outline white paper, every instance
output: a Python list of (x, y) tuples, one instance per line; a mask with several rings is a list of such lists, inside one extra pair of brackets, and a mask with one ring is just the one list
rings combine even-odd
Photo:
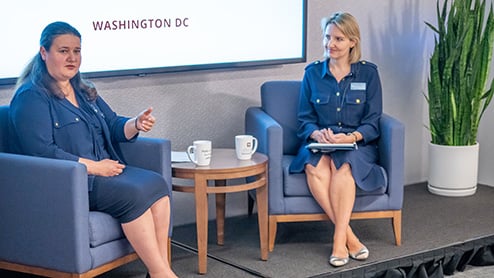
[(173, 162), (191, 162), (186, 152), (182, 152), (172, 151), (171, 156), (172, 163)]

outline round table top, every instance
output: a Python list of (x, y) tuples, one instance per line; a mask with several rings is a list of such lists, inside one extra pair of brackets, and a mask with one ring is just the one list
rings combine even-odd
[(268, 159), (267, 156), (261, 153), (254, 153), (250, 160), (239, 160), (236, 156), (235, 149), (213, 149), (212, 152), (210, 165), (206, 166), (198, 166), (191, 162), (182, 162), (172, 163), (172, 169), (179, 170), (189, 170), (200, 171), (221, 170), (236, 169), (255, 166), (266, 163)]

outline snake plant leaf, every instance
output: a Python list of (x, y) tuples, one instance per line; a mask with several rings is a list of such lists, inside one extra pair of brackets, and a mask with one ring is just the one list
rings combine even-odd
[(438, 0), (436, 1), (437, 26), (427, 22), (425, 23), (435, 34), (434, 50), (430, 58), (427, 101), (429, 105), (429, 128), (433, 144), (459, 146), (476, 144), (479, 123), (484, 113), (492, 100), (494, 92), (494, 81), (491, 80), (490, 88), (487, 87), (494, 46), (494, 20), (492, 2), (489, 6), (489, 11), (486, 19), (487, 4), (485, 0), (455, 0), (445, 0), (441, 8)]

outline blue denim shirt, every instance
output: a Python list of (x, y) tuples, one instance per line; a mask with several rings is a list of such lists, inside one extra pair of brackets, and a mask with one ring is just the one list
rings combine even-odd
[(298, 118), (300, 123), (298, 135), (301, 140), (308, 140), (313, 131), (324, 128), (331, 128), (334, 133), (345, 133), (357, 131), (363, 135), (364, 144), (370, 142), (379, 137), (379, 119), (382, 113), (382, 88), (376, 65), (365, 61), (358, 62), (351, 65), (351, 72), (338, 83), (329, 70), (329, 59), (322, 62), (317, 61), (306, 67), (301, 90)]

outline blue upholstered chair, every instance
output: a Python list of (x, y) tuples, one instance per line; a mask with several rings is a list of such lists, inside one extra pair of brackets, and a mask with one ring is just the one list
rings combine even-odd
[[(86, 167), (78, 162), (19, 155), (8, 153), (9, 145), (7, 141), (8, 121), (8, 106), (0, 106), (0, 220), (0, 269), (4, 269), (52, 277), (93, 277), (139, 258), (136, 254), (124, 235), (120, 225), (117, 220), (105, 213), (89, 211)], [(122, 143), (121, 147), (124, 158), (129, 164), (155, 171), (163, 175), (168, 182), (171, 191), (171, 146), (168, 140), (145, 138), (140, 138), (134, 143)], [(168, 235), (171, 236), (172, 224)]]
[[(304, 173), (288, 175), (288, 167), (297, 153), (300, 143), (296, 134), (298, 126), (297, 114), (301, 81), (268, 81), (261, 86), (261, 107), (251, 107), (247, 109), (245, 117), (245, 130), (246, 134), (254, 135), (258, 140), (258, 151), (268, 155), (269, 159), (268, 185), (269, 199), (269, 250), (273, 251), (276, 237), (277, 223), (284, 222), (319, 221), (328, 219), (309, 191)], [(358, 190), (352, 215), (352, 219), (382, 218), (391, 218), (397, 246), (401, 244), (401, 212), (403, 200), (404, 172), (404, 125), (389, 115), (383, 114), (380, 121), (381, 135), (379, 141), (380, 164), (387, 172), (387, 184), (384, 189), (373, 192), (365, 192)], [(249, 213), (251, 212), (253, 200), (249, 194)]]

